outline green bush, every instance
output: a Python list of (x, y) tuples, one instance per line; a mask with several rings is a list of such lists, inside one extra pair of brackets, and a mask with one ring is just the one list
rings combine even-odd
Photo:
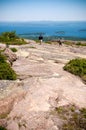
[(0, 36), (0, 42), (6, 43), (8, 46), (11, 45), (22, 45), (28, 43), (26, 42), (25, 42), (23, 38), (20, 38), (17, 36), (15, 31), (11, 32), (3, 32)]
[(8, 63), (4, 62), (5, 63), (0, 63), (0, 79), (11, 80), (16, 80), (16, 74), (13, 69), (12, 69)]
[(12, 48), (10, 49), (14, 52), (17, 52), (17, 49), (16, 48)]
[(10, 40), (14, 40), (18, 38), (19, 38), (16, 34), (16, 32), (14, 31), (10, 32), (4, 32), (2, 33), (2, 37), (9, 41)]
[(0, 63), (6, 63), (5, 59), (6, 61), (6, 58), (3, 54), (2, 56), (0, 52)]
[(79, 76), (86, 82), (86, 59), (74, 59), (70, 61), (64, 66), (64, 70), (66, 70), (71, 73)]
[(0, 126), (0, 130), (8, 130), (4, 127)]
[(17, 76), (15, 72), (14, 71), (6, 61), (6, 59), (3, 55), (2, 56), (0, 52), (0, 80), (4, 79), (7, 80), (16, 80)]

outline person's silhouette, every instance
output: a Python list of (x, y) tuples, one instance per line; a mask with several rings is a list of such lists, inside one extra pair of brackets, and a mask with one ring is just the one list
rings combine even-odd
[(41, 35), (39, 36), (40, 44), (41, 44), (43, 40), (43, 36)]

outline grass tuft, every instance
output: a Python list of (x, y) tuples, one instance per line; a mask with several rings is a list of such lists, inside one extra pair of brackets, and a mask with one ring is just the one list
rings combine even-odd
[(54, 113), (55, 117), (57, 116), (57, 118), (60, 118), (63, 122), (60, 127), (60, 130), (86, 130), (86, 108), (79, 109), (79, 108), (74, 105), (68, 105), (66, 106), (61, 106), (57, 108), (55, 108), (53, 113), (52, 114)]

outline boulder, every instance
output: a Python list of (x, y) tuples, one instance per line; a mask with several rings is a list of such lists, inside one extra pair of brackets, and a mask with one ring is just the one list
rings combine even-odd
[(15, 53), (13, 52), (12, 52), (10, 48), (6, 48), (4, 52), (3, 53), (7, 58), (8, 62), (12, 65), (13, 62), (16, 61), (17, 57)]
[(4, 50), (6, 47), (6, 45), (1, 43), (0, 44), (0, 50)]

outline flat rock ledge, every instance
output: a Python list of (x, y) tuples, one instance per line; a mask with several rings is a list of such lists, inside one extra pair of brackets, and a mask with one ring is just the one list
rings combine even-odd
[(0, 125), (6, 126), (7, 130), (59, 130), (60, 126), (61, 124), (62, 126), (62, 121), (58, 118), (51, 114), (51, 111), (56, 107), (63, 106), (71, 104), (74, 104), (80, 108), (85, 107), (86, 107), (86, 85), (82, 82), (80, 78), (69, 73), (63, 70), (63, 66), (70, 60), (76, 58), (86, 58), (86, 47), (76, 47), (68, 46), (64, 45), (60, 47), (58, 45), (54, 44), (51, 45), (43, 43), (41, 45), (32, 41), (27, 45), (17, 46), (18, 52), (16, 52), (17, 58), (18, 59), (14, 62), (12, 67), (16, 72), (18, 76), (18, 80), (14, 81), (0, 81), (0, 114), (1, 116), (0, 121)]

